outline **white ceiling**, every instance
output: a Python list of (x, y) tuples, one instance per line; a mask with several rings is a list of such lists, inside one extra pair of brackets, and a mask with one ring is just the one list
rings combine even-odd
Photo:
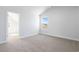
[[(23, 6), (23, 10), (25, 10), (32, 11), (34, 14), (39, 15), (41, 14), (46, 10), (52, 6)], [(22, 6), (21, 7), (22, 9)]]
[[(13, 10), (14, 9), (22, 10), (23, 13), (23, 10), (27, 11), (31, 11), (37, 15), (40, 15), (41, 14), (46, 10), (52, 6), (4, 6), (0, 7), (0, 8), (4, 8), (7, 9), (5, 8)], [(17, 12), (19, 12), (18, 10)]]
[(41, 14), (49, 8), (52, 6), (35, 6), (37, 7), (33, 7), (32, 9), (36, 14), (40, 15)]

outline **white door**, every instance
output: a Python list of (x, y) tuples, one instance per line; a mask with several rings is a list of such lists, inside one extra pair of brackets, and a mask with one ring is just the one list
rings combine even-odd
[(18, 36), (19, 34), (19, 14), (18, 13), (8, 12), (8, 36)]

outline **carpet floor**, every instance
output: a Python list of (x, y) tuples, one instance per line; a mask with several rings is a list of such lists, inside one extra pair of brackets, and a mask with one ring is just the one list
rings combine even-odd
[(46, 35), (39, 34), (39, 35), (32, 36), (27, 38), (20, 38), (22, 39), (15, 37), (10, 37), (8, 38), (7, 43), (1, 44), (0, 45), (0, 52), (78, 52), (79, 50), (79, 42), (77, 41), (76, 41), (65, 39), (55, 37), (51, 37)]

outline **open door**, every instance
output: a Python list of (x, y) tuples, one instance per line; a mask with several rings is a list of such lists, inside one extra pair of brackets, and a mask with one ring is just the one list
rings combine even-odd
[(7, 33), (8, 31), (7, 35), (8, 33), (8, 37), (17, 36), (19, 36), (19, 19), (20, 15), (17, 13), (12, 12), (8, 12), (8, 24), (7, 29), (8, 27), (7, 31), (8, 29)]

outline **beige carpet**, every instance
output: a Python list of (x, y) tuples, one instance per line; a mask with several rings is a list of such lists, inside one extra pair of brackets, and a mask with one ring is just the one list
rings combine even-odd
[(0, 47), (0, 51), (3, 52), (75, 52), (79, 51), (79, 42), (65, 39), (55, 38), (57, 37), (52, 37), (44, 35), (38, 35), (34, 36), (26, 38), (21, 39), (12, 37), (8, 39), (8, 42), (4, 44), (1, 44)]

